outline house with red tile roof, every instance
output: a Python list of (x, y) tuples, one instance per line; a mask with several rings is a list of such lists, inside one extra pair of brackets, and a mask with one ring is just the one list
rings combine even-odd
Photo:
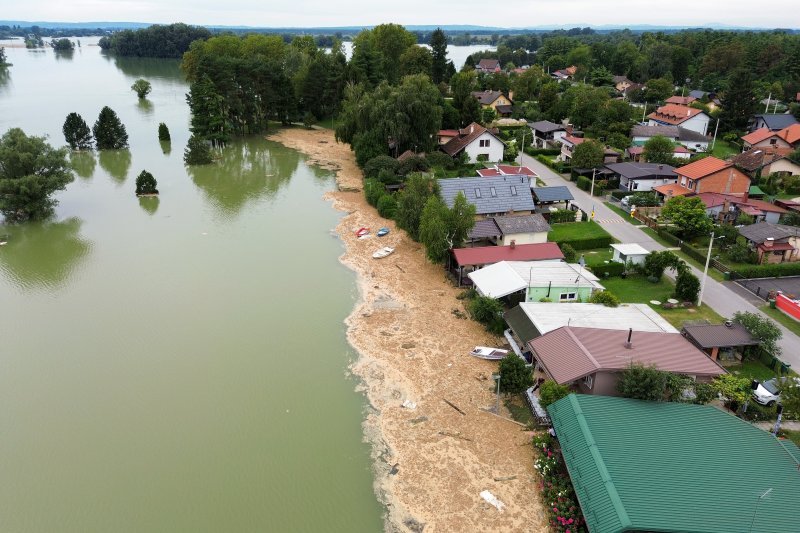
[(678, 126), (706, 135), (708, 130), (708, 127), (711, 117), (701, 110), (683, 105), (671, 104), (667, 104), (660, 107), (648, 116), (650, 126), (664, 125), (669, 126)]
[(665, 100), (665, 104), (673, 104), (685, 106), (689, 106), (689, 105), (697, 100), (694, 96), (672, 96)]
[(745, 149), (770, 147), (779, 148), (795, 148), (800, 147), (800, 124), (793, 124), (778, 131), (773, 131), (766, 127), (758, 129), (742, 137)]
[(544, 371), (547, 376), (560, 384), (573, 386), (578, 393), (595, 395), (618, 396), (616, 385), (620, 374), (632, 364), (652, 365), (663, 371), (691, 376), (700, 382), (710, 382), (714, 377), (727, 373), (724, 369), (680, 334), (644, 331), (616, 330), (585, 327), (564, 326), (531, 340), (528, 344), (536, 366)]
[(572, 135), (565, 135), (561, 140), (561, 153), (559, 159), (567, 162), (571, 160), (573, 151), (576, 146), (586, 141), (586, 139), (582, 137), (576, 137)]
[(463, 152), (467, 152), (470, 163), (476, 163), (479, 159), (484, 159), (491, 162), (498, 162), (502, 160), (505, 144), (499, 137), (486, 128), (477, 123), (473, 123), (463, 129), (459, 130), (457, 137), (453, 137), (445, 144), (440, 146), (441, 150), (452, 157), (456, 157)]
[(481, 59), (475, 67), (475, 71), (483, 73), (493, 73), (501, 71), (500, 61), (497, 59)]
[(452, 249), (449, 266), (456, 276), (459, 284), (462, 285), (468, 279), (466, 275), (476, 269), (504, 261), (564, 261), (564, 256), (557, 244), (550, 242), (543, 242), (539, 243), (519, 244), (504, 246), (485, 246), (468, 248)]
[(732, 195), (745, 198), (749, 190), (751, 180), (749, 176), (734, 166), (732, 162), (724, 161), (715, 157), (711, 156), (693, 162), (681, 167), (676, 168), (675, 172), (678, 176), (678, 185), (688, 191), (683, 194), (708, 192)]

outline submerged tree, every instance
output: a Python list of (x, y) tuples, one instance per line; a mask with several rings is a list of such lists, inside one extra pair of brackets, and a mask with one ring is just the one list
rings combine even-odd
[(63, 131), (66, 141), (72, 150), (87, 150), (92, 148), (93, 140), (91, 132), (87, 124), (82, 117), (77, 113), (73, 112), (67, 115), (65, 122), (63, 126)]
[(168, 128), (166, 124), (162, 122), (158, 127), (158, 137), (159, 141), (170, 141), (171, 139), (170, 133)]
[(50, 197), (54, 192), (65, 189), (67, 184), (74, 180), (67, 158), (67, 149), (56, 149), (49, 145), (43, 137), (27, 136), (21, 129), (15, 128), (10, 130), (0, 138), (0, 211), (8, 221), (12, 222), (43, 218), (51, 214), (57, 201)]
[(138, 79), (131, 85), (131, 90), (137, 93), (138, 98), (143, 99), (150, 93), (152, 89), (151, 84), (146, 80), (142, 79)]
[(208, 143), (204, 140), (194, 135), (189, 138), (184, 154), (184, 162), (189, 165), (199, 165), (208, 164), (213, 161), (211, 150)]
[(98, 149), (120, 149), (128, 146), (128, 136), (125, 127), (121, 122), (116, 113), (106, 105), (101, 111), (98, 118), (93, 127), (93, 132), (96, 144)]
[(144, 169), (136, 179), (136, 195), (158, 194), (157, 186), (157, 182), (153, 175)]

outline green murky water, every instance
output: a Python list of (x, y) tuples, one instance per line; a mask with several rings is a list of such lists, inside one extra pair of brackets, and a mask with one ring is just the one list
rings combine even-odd
[[(0, 80), (0, 132), (16, 126), (62, 146), (61, 126), (67, 113), (77, 110), (91, 125), (104, 104), (113, 107), (128, 129), (131, 150), (75, 155), (76, 180), (60, 196), (56, 217), (47, 222), (0, 227), (11, 239), (0, 250), (0, 526), (1, 532), (376, 531), (382, 528), (380, 508), (373, 493), (368, 446), (362, 440), (363, 401), (345, 371), (352, 354), (345, 340), (343, 321), (357, 297), (353, 275), (337, 263), (342, 244), (330, 234), (340, 216), (320, 197), (334, 186), (331, 174), (305, 164), (301, 154), (256, 137), (230, 144), (218, 165), (186, 170), (181, 159), (188, 136), (187, 87), (174, 61), (108, 58), (82, 38), (83, 46), (68, 57), (48, 51), (6, 50), (13, 65)], [(135, 176), (145, 168), (157, 178), (161, 198), (135, 198)], [(154, 86), (148, 102), (139, 102), (129, 87), (140, 76)], [(166, 122), (172, 132), (172, 145), (157, 142), (157, 123)]]

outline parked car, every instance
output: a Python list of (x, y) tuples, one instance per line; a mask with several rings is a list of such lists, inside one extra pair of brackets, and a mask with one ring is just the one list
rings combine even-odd
[[(758, 403), (770, 407), (780, 401), (780, 396), (781, 390), (789, 378), (787, 377), (783, 377), (781, 378), (774, 378), (764, 382), (759, 383), (752, 393), (753, 399)], [(797, 383), (800, 384), (800, 378), (794, 378)]]

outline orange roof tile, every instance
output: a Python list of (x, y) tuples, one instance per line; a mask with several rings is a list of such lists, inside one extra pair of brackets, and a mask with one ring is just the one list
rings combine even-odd
[(777, 134), (765, 127), (757, 130), (746, 135), (740, 138), (747, 144), (754, 145), (767, 139)]
[(703, 112), (702, 110), (693, 108), (687, 106), (674, 104), (668, 104), (658, 108), (655, 112), (651, 113), (648, 117), (659, 122), (675, 125), (680, 124), (693, 117)]
[(689, 164), (675, 169), (675, 171), (678, 175), (685, 176), (694, 180), (698, 180), (711, 174), (732, 166), (732, 163), (724, 161), (712, 156), (695, 161)]
[(563, 139), (570, 143), (574, 145), (577, 145), (582, 143), (587, 139), (579, 137), (575, 137), (571, 135), (566, 135)]
[(792, 145), (800, 141), (800, 124), (793, 124), (778, 132), (777, 136), (784, 140), (788, 143)]
[(667, 197), (680, 196), (686, 195), (692, 192), (691, 190), (686, 188), (676, 183), (666, 184), (655, 187), (652, 189)]
[(673, 96), (664, 101), (668, 104), (674, 104), (687, 106), (698, 99), (694, 97), (690, 96)]

